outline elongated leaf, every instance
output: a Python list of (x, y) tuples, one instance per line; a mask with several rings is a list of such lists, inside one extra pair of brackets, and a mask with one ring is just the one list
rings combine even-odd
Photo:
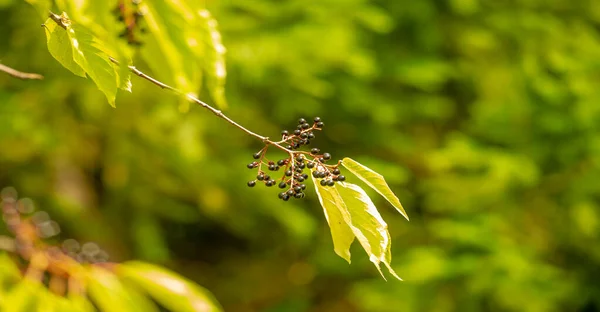
[(351, 261), (350, 247), (355, 237), (350, 225), (351, 224), (350, 215), (342, 199), (337, 191), (335, 187), (327, 187), (321, 186), (318, 180), (311, 175), (319, 201), (323, 208), (326, 219), (330, 228), (331, 233), (334, 246), (334, 251), (341, 257), (350, 263)]
[(168, 309), (175, 311), (195, 311), (199, 312), (220, 311), (222, 310), (214, 298), (208, 291), (181, 277), (174, 273), (159, 267), (150, 264), (139, 262), (130, 262), (119, 265), (119, 271), (121, 275), (133, 281), (136, 285), (149, 293), (155, 300)]
[(386, 222), (382, 218), (374, 204), (364, 190), (357, 185), (343, 182), (338, 182), (335, 188), (337, 189), (351, 217), (351, 223), (353, 231), (362, 246), (370, 257), (370, 261), (374, 263), (382, 276), (384, 276), (380, 268), (380, 263), (384, 263), (394, 277), (401, 280), (390, 266), (391, 256), (391, 241)]
[(87, 282), (88, 291), (90, 296), (103, 312), (140, 311), (157, 311), (157, 307), (134, 289), (126, 288), (117, 277), (116, 275), (102, 268), (96, 267), (90, 267)]
[(205, 45), (204, 50), (204, 70), (207, 76), (207, 87), (217, 105), (223, 108), (227, 106), (225, 96), (226, 67), (225, 62), (225, 54), (226, 50), (222, 42), (220, 33), (217, 28), (217, 21), (211, 15), (209, 11), (205, 10), (198, 10), (199, 20), (199, 25), (202, 32), (201, 36)]
[(383, 176), (379, 174), (367, 167), (349, 158), (344, 158), (342, 161), (342, 165), (376, 191), (381, 195), (389, 202), (409, 221), (409, 218), (401, 204), (399, 200), (389, 187), (385, 180)]

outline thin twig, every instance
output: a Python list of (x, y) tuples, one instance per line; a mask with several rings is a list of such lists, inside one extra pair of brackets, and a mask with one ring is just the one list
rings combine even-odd
[[(223, 119), (229, 123), (250, 135), (260, 140), (267, 145), (272, 145), (288, 153), (293, 154), (293, 152), (287, 149), (280, 144), (282, 142), (276, 142), (272, 141), (267, 137), (258, 134), (247, 129), (225, 115), (219, 110), (209, 105), (191, 94), (187, 94), (152, 77), (144, 73), (138, 69), (134, 66), (128, 66), (131, 72), (140, 77), (160, 87), (160, 88), (169, 90), (177, 94), (184, 96), (189, 100), (207, 109), (217, 116)], [(110, 61), (118, 65), (120, 65), (118, 61), (110, 56)]]
[(2, 71), (16, 78), (22, 79), (25, 80), (29, 79), (36, 80), (40, 80), (44, 78), (43, 76), (38, 74), (32, 73), (27, 73), (19, 71), (2, 64), (0, 64), (0, 71)]

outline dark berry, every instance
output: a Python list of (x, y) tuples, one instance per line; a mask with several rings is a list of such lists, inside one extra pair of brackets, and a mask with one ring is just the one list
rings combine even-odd
[(280, 159), (282, 160), (278, 160), (277, 165), (282, 166), (286, 164), (284, 163), (286, 163), (284, 159)]
[(337, 177), (337, 181), (345, 181), (345, 179), (346, 179), (344, 175), (340, 175)]
[(303, 128), (302, 129), (303, 124), (299, 124), (297, 127), (298, 130), (302, 130)]
[(285, 172), (285, 176), (292, 176), (292, 171), (290, 170), (288, 170)]
[(280, 187), (278, 188), (282, 188), (282, 189), (287, 187), (287, 186), (286, 182), (282, 181), (283, 182), (280, 182), (278, 186)]
[(315, 164), (314, 162), (308, 162), (307, 164), (307, 168), (311, 169), (314, 168)]
[(304, 163), (299, 163), (298, 166), (298, 168), (303, 169), (305, 168), (306, 164)]
[(293, 187), (295, 188), (293, 189), (295, 193), (300, 193), (302, 190), (303, 189), (299, 186), (295, 186), (297, 187)]
[(320, 149), (318, 148), (312, 148), (310, 152), (314, 155), (314, 154), (318, 154), (320, 151)]
[(340, 173), (340, 172), (339, 168), (336, 168), (331, 172), (335, 175), (339, 175)]
[(321, 156), (318, 160), (320, 161), (318, 162), (324, 163), (325, 161), (326, 160), (322, 157)]
[(253, 156), (254, 159), (259, 159), (261, 156), (262, 155), (261, 152), (256, 152), (258, 153), (254, 153)]
[(320, 121), (321, 122), (317, 122), (316, 125), (318, 128), (322, 128), (324, 125), (324, 123)]
[(262, 181), (264, 180), (264, 176), (262, 173), (257, 175), (257, 180)]
[(332, 180), (328, 180), (327, 182), (327, 186), (334, 186), (335, 184), (336, 183)]
[(269, 181), (270, 180), (270, 176), (268, 175), (264, 175), (264, 180)]
[(294, 135), (300, 135), (301, 134), (301, 130), (297, 129), (295, 130), (294, 131)]
[(308, 174), (302, 174), (302, 176), (305, 180), (308, 179), (309, 175), (308, 177)]
[(325, 180), (321, 180), (320, 183), (321, 186), (326, 186), (327, 185), (327, 181)]
[(310, 125), (308, 123), (304, 123), (303, 125), (302, 123), (302, 129), (306, 129), (310, 128)]
[(293, 196), (298, 199), (299, 199), (304, 197), (304, 193), (297, 193)]
[(272, 164), (268, 166), (268, 169), (271, 171), (275, 171), (275, 167), (277, 167), (273, 164)]
[(286, 148), (287, 149), (292, 149), (292, 146), (291, 145), (287, 145)]
[(284, 194), (282, 197), (282, 200), (287, 201), (289, 200), (290, 196), (288, 194)]
[(274, 165), (274, 162), (272, 161), (268, 161), (268, 165)]
[(300, 173), (304, 172), (303, 171), (303, 169), (301, 168), (297, 168), (296, 167), (295, 172)]
[(299, 138), (306, 139), (308, 138), (308, 134), (306, 133), (301, 133), (300, 136), (301, 137)]
[(286, 193), (284, 192), (280, 193), (279, 192), (278, 196), (281, 200), (282, 199), (284, 195), (285, 197)]
[(289, 134), (290, 133), (286, 130), (283, 130), (281, 133), (282, 136), (288, 136)]
[(319, 176), (319, 172), (317, 171), (312, 171), (312, 175), (314, 178), (318, 178)]
[(323, 159), (326, 160), (332, 159), (331, 158), (331, 154), (328, 153), (324, 153), (323, 155)]
[(250, 187), (254, 187), (256, 185), (256, 181), (252, 180), (253, 181), (250, 181), (246, 184)]
[(299, 162), (303, 162), (304, 158), (302, 155), (300, 155), (296, 157), (296, 161)]
[(290, 196), (293, 196), (295, 194), (294, 190), (290, 190), (292, 189), (289, 190), (285, 193)]
[(297, 178), (297, 181), (300, 182), (304, 182), (305, 179), (301, 176)]
[(268, 187), (274, 186), (273, 185), (277, 182), (273, 180), (269, 180), (264, 184)]
[(304, 142), (305, 145), (309, 145), (310, 144), (310, 140), (306, 139), (301, 141), (305, 141)]
[(303, 118), (301, 118), (298, 120), (298, 124), (302, 124), (306, 123), (306, 120)]
[(315, 117), (314, 120), (315, 124), (316, 123), (321, 121), (321, 118), (319, 117)]
[(300, 184), (301, 189), (304, 190), (306, 189), (306, 185), (304, 184)]
[(247, 168), (252, 169), (256, 167), (257, 166), (257, 162), (253, 162), (249, 164), (248, 163)]
[(308, 139), (314, 139), (315, 137), (315, 135), (311, 132), (309, 132), (308, 135)]

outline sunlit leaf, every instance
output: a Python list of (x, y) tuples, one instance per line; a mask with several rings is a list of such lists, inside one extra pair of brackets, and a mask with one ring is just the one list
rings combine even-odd
[(47, 40), (47, 44), (50, 54), (62, 65), (76, 75), (82, 77), (86, 77), (84, 69), (76, 63), (73, 57), (73, 51), (67, 31), (61, 27), (51, 19), (48, 19), (45, 24), (45, 28)]
[(206, 82), (208, 89), (217, 105), (221, 107), (226, 107), (225, 90), (226, 73), (225, 56), (226, 49), (222, 43), (221, 35), (217, 28), (217, 21), (211, 15), (209, 11), (205, 10), (199, 10), (198, 14), (200, 18), (199, 23), (202, 38), (205, 46), (204, 51), (204, 70), (207, 76)]
[(118, 278), (115, 274), (105, 269), (92, 266), (89, 270), (87, 281), (88, 292), (91, 298), (103, 312), (138, 311), (157, 311), (156, 306), (137, 291), (135, 289), (127, 288)]
[(27, 278), (25, 278), (12, 289), (11, 291), (6, 294), (6, 298), (0, 303), (1, 311), (6, 312), (23, 312), (34, 311), (47, 291), (39, 282), (33, 281)]
[[(88, 76), (94, 81), (97, 86), (105, 95), (111, 106), (115, 107), (115, 99), (118, 87), (122, 84), (126, 90), (127, 88), (128, 79), (121, 79), (122, 71), (118, 66), (110, 61), (111, 56), (107, 53), (108, 47), (82, 25), (72, 23), (64, 12), (60, 17), (61, 23), (64, 28), (51, 18), (46, 21), (46, 31), (49, 49), (52, 55), (64, 66), (79, 76)], [(69, 47), (72, 51), (69, 53)]]
[(351, 222), (349, 213), (342, 199), (337, 191), (334, 187), (325, 187), (320, 185), (319, 181), (311, 175), (319, 201), (324, 211), (325, 217), (329, 225), (333, 241), (335, 253), (350, 263), (351, 261), (350, 247), (353, 241), (355, 236), (350, 226)]
[(5, 294), (9, 289), (10, 286), (16, 284), (21, 278), (21, 274), (18, 268), (13, 260), (5, 253), (0, 253), (0, 308), (2, 303), (4, 300)]
[(393, 276), (401, 280), (390, 266), (391, 256), (391, 240), (386, 223), (382, 218), (374, 204), (364, 190), (357, 185), (343, 182), (338, 182), (335, 187), (342, 199), (351, 216), (351, 227), (358, 240), (369, 256), (371, 262), (375, 264), (383, 277), (380, 267), (380, 263), (384, 263)]
[(384, 177), (367, 167), (349, 158), (344, 158), (342, 161), (342, 165), (376, 191), (380, 194), (389, 202), (409, 221), (409, 218), (401, 204), (399, 200), (389, 187), (385, 181)]
[(221, 311), (220, 306), (209, 292), (201, 287), (174, 273), (159, 267), (150, 264), (139, 262), (130, 262), (119, 265), (118, 269), (120, 274), (132, 281), (140, 288), (149, 293), (155, 300), (168, 309), (175, 311)]

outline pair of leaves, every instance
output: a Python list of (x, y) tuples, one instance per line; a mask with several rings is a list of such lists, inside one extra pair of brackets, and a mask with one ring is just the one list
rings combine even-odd
[[(323, 186), (313, 177), (317, 195), (322, 206), (331, 231), (335, 252), (350, 263), (350, 247), (355, 238), (357, 239), (382, 276), (384, 276), (380, 267), (382, 262), (393, 276), (401, 280), (391, 267), (391, 239), (386, 223), (369, 197), (362, 188), (354, 184), (338, 181), (334, 187)], [(365, 166), (349, 158), (345, 158), (341, 161), (343, 166), (382, 195), (401, 213), (408, 219), (406, 214), (398, 199), (393, 193), (382, 176)]]

